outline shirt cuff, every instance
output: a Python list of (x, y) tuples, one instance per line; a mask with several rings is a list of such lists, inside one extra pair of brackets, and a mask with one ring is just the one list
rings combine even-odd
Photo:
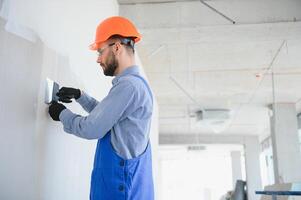
[(67, 109), (65, 109), (60, 113), (59, 118), (62, 123), (64, 127), (64, 130), (69, 133), (71, 133), (70, 120), (71, 119), (75, 116), (76, 116), (75, 114), (70, 111), (70, 110), (66, 108)]
[(81, 91), (81, 95), (78, 99), (74, 100), (80, 104), (85, 104), (87, 101), (87, 96), (85, 92), (83, 91)]

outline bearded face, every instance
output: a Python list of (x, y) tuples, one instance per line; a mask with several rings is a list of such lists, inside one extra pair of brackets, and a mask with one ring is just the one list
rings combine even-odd
[(110, 51), (107, 59), (105, 63), (103, 63), (103, 67), (104, 75), (109, 76), (114, 76), (114, 74), (118, 66), (118, 62), (113, 52), (111, 51)]

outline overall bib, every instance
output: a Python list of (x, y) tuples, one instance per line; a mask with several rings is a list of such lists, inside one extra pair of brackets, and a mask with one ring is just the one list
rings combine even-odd
[[(111, 130), (104, 137), (98, 140), (95, 156), (94, 164), (94, 168), (92, 172), (90, 195), (90, 200), (154, 200), (154, 190), (152, 172), (152, 166), (151, 147), (149, 142), (144, 152), (139, 156), (132, 159), (124, 159), (117, 155), (111, 144)], [(139, 78), (146, 82), (141, 77), (137, 76)], [(149, 91), (150, 92), (148, 85), (146, 84)]]

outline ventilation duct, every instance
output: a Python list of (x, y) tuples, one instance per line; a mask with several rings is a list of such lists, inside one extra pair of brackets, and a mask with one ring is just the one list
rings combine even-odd
[(187, 150), (190, 151), (201, 151), (206, 150), (206, 147), (204, 146), (195, 145), (193, 146), (187, 146)]
[(197, 127), (206, 127), (213, 131), (214, 133), (218, 133), (222, 132), (228, 128), (230, 124), (231, 120), (231, 110), (227, 109), (201, 109), (199, 110), (193, 111), (190, 116), (194, 118), (195, 119), (194, 124)]
[(221, 123), (229, 119), (230, 119), (230, 110), (228, 109), (207, 109), (203, 110), (197, 110), (195, 113), (195, 114), (197, 121), (203, 121), (205, 120), (210, 121), (221, 122)]

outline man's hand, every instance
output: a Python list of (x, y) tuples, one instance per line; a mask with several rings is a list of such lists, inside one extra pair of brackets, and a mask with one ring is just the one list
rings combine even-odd
[(58, 100), (65, 103), (69, 103), (73, 102), (71, 100), (72, 98), (77, 99), (81, 96), (81, 91), (78, 89), (67, 87), (62, 87), (56, 95), (60, 98)]
[(54, 121), (60, 121), (59, 116), (61, 112), (65, 109), (67, 108), (62, 104), (58, 103), (55, 101), (53, 101), (49, 107), (49, 111), (48, 111), (51, 117)]

